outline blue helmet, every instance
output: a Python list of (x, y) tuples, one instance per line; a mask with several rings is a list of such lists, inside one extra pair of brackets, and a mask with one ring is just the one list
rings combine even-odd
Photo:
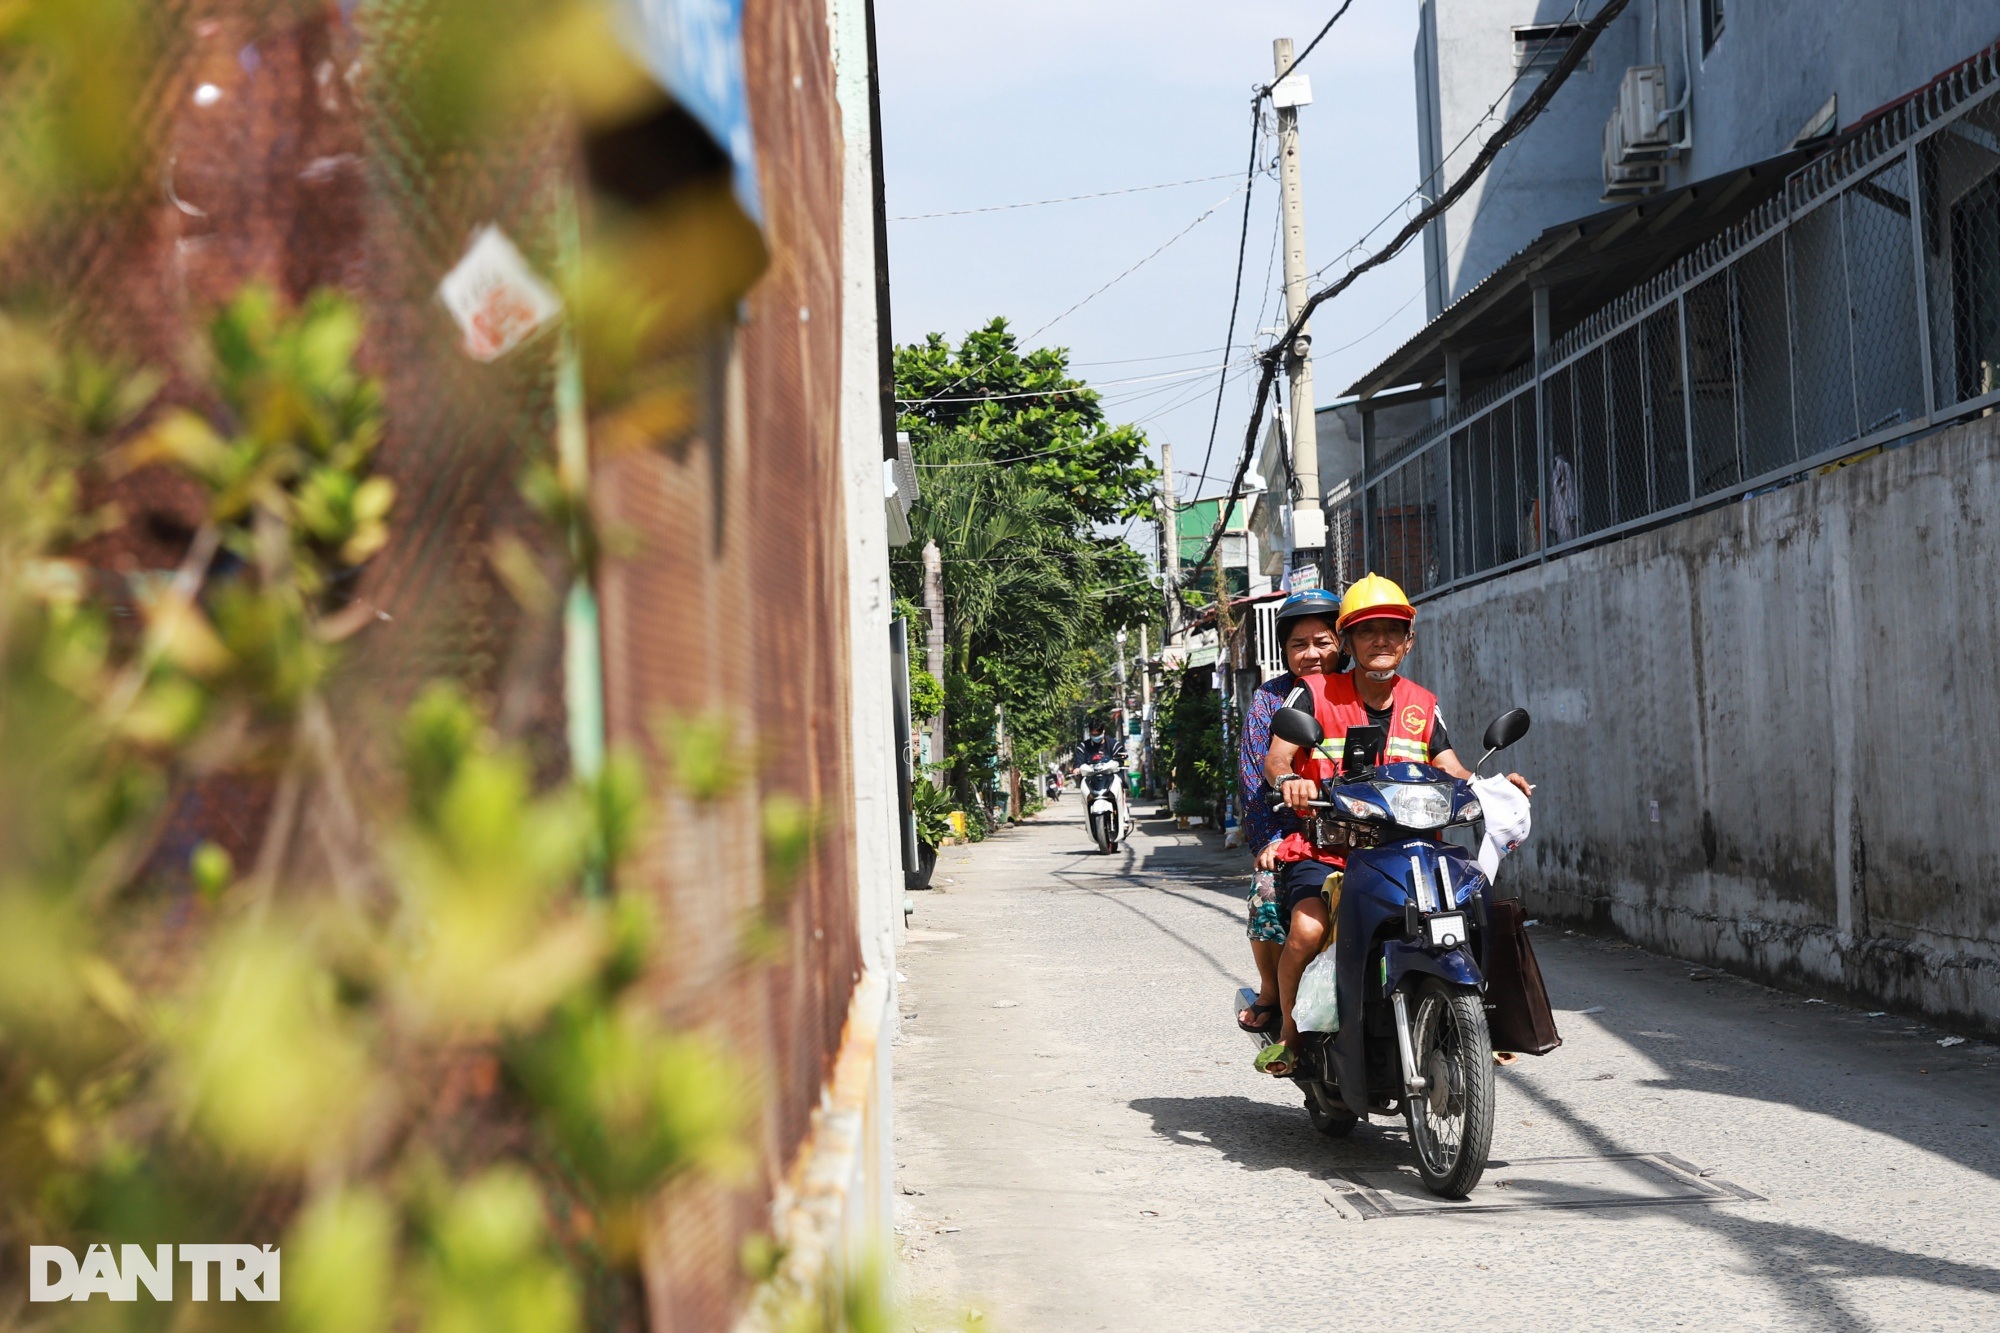
[(1337, 623), (1341, 604), (1340, 599), (1327, 589), (1315, 588), (1294, 593), (1282, 603), (1275, 619), (1276, 636), (1281, 654), (1289, 632), (1290, 622), (1300, 618), (1317, 617), (1324, 619), (1331, 630)]

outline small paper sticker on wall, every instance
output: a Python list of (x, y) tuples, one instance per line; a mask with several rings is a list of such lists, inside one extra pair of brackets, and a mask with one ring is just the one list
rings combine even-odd
[(544, 328), (561, 313), (562, 304), (556, 293), (537, 276), (517, 248), (495, 225), (482, 228), (462, 259), (441, 281), (438, 294), (462, 331), (466, 353), (485, 363), (498, 359)]

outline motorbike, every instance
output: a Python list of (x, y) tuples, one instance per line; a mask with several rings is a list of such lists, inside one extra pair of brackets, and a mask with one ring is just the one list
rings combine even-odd
[[(1494, 1055), (1484, 1003), (1487, 936), (1492, 887), (1470, 852), (1443, 839), (1446, 829), (1470, 827), (1482, 817), (1473, 786), (1427, 764), (1377, 764), (1385, 738), (1380, 727), (1358, 727), (1348, 731), (1337, 778), (1323, 784), (1311, 807), (1312, 841), (1348, 847), (1332, 939), (1338, 1012), (1336, 1032), (1305, 1033), (1292, 1080), (1302, 1089), (1311, 1124), (1322, 1134), (1343, 1138), (1371, 1114), (1405, 1117), (1423, 1185), (1438, 1196), (1463, 1199), (1483, 1175), (1495, 1125)], [(1321, 751), (1324, 734), (1313, 714), (1288, 707), (1274, 716), (1273, 733), (1310, 751)], [(1488, 727), (1481, 764), (1528, 733), (1527, 711), (1512, 709)], [(1236, 994), (1238, 1010), (1257, 996), (1247, 987)]]
[(1057, 773), (1050, 773), (1044, 776), (1044, 790), (1047, 799), (1052, 802), (1060, 798), (1063, 789), (1062, 778)]
[(1077, 771), (1081, 780), (1090, 832), (1100, 851), (1107, 854), (1114, 852), (1131, 834), (1131, 817), (1125, 794), (1123, 776), (1124, 763), (1119, 759), (1108, 758), (1097, 762), (1079, 765)]

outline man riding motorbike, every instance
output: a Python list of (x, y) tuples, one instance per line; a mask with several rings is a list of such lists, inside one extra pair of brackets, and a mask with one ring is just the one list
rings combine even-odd
[(1127, 754), (1123, 736), (1106, 734), (1106, 724), (1101, 716), (1090, 718), (1088, 735), (1075, 754), (1087, 825), (1100, 850), (1106, 853), (1116, 851), (1129, 834), (1130, 823), (1123, 771)]
[[(1414, 644), (1415, 609), (1397, 583), (1371, 573), (1347, 588), (1333, 626), (1340, 647), (1354, 664), (1349, 672), (1305, 676), (1302, 681), (1331, 751), (1337, 754), (1350, 727), (1379, 726), (1385, 739), (1379, 763), (1428, 763), (1461, 780), (1474, 776), (1453, 750), (1434, 695), (1397, 673)], [(1325, 941), (1332, 912), (1325, 885), (1344, 866), (1346, 847), (1314, 845), (1300, 828), (1288, 833), (1273, 854), (1278, 867), (1278, 908), (1288, 932), (1278, 963), (1278, 989), (1283, 1019), (1278, 1041), (1258, 1055), (1258, 1068), (1286, 1078), (1296, 1069), (1299, 1037), (1292, 1010), (1301, 974)], [(1265, 759), (1264, 775), (1294, 814), (1304, 815), (1320, 794), (1319, 783), (1335, 776), (1339, 764), (1274, 736)], [(1508, 777), (1525, 795), (1532, 789), (1518, 773)]]
[(1107, 736), (1107, 722), (1100, 716), (1092, 716), (1087, 723), (1087, 735), (1075, 750), (1075, 763), (1079, 766), (1111, 759), (1121, 761), (1125, 759), (1125, 746), (1122, 738)]

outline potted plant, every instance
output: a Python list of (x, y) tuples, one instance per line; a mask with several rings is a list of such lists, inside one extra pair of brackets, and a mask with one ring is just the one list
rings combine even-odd
[(919, 867), (907, 875), (907, 888), (924, 889), (929, 887), (935, 869), (939, 848), (945, 839), (954, 835), (949, 816), (955, 805), (950, 795), (926, 780), (919, 780), (912, 786), (912, 803), (919, 854)]

